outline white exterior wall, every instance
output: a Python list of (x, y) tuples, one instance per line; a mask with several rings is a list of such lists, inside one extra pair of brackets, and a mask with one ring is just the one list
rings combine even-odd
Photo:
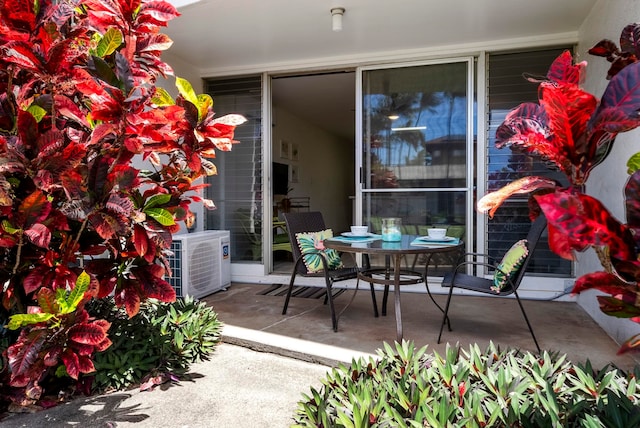
[[(600, 99), (608, 83), (605, 77), (610, 64), (605, 58), (597, 57), (588, 54), (588, 50), (602, 39), (607, 38), (619, 45), (621, 31), (628, 24), (640, 21), (640, 5), (638, 0), (599, 0), (579, 30), (578, 61), (588, 61), (587, 74), (584, 88)], [(617, 219), (625, 222), (624, 198), (623, 189), (628, 177), (626, 170), (626, 162), (632, 154), (640, 151), (640, 128), (626, 133), (619, 134), (607, 159), (593, 170), (587, 182), (586, 190), (588, 194), (601, 200)], [(578, 302), (614, 340), (620, 343), (632, 336), (640, 333), (640, 324), (634, 323), (628, 320), (607, 316), (600, 311), (596, 297), (597, 292), (591, 291), (580, 294)], [(576, 271), (578, 276), (591, 272), (603, 270), (593, 250), (579, 255)]]

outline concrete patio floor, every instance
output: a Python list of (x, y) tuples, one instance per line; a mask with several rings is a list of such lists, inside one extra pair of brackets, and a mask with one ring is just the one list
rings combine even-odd
[[(396, 330), (393, 295), (390, 295), (386, 316), (374, 317), (369, 289), (346, 290), (334, 300), (338, 314), (346, 307), (339, 320), (338, 332), (332, 331), (329, 309), (322, 298), (291, 297), (287, 315), (281, 315), (285, 296), (261, 295), (272, 285), (233, 283), (228, 290), (215, 293), (202, 299), (214, 308), (224, 325), (223, 338), (225, 342), (333, 366), (339, 361), (350, 362), (352, 357), (375, 353), (386, 342), (393, 344), (396, 339)], [(404, 339), (412, 341), (419, 346), (428, 345), (429, 350), (443, 354), (447, 343), (459, 344), (464, 348), (475, 342), (483, 349), (492, 341), (502, 347), (511, 347), (532, 351), (536, 349), (516, 301), (508, 298), (465, 296), (454, 296), (450, 309), (451, 331), (444, 330), (442, 344), (436, 344), (442, 314), (429, 299), (427, 293), (403, 292), (401, 296)], [(596, 368), (610, 363), (627, 370), (640, 363), (629, 355), (616, 355), (618, 346), (579, 305), (570, 302), (523, 300), (524, 305), (541, 348), (566, 354), (572, 362), (583, 362), (588, 358)], [(443, 308), (446, 298), (445, 294), (435, 294), (435, 299)], [(378, 308), (382, 301), (382, 291), (377, 291)]]

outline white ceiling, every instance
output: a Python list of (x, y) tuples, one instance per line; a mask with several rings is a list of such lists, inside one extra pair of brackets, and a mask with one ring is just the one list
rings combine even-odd
[[(597, 0), (290, 0), (203, 0), (180, 8), (181, 16), (171, 22), (165, 31), (174, 42), (169, 54), (194, 67), (202, 77), (264, 71), (285, 71), (297, 69), (321, 70), (328, 64), (357, 64), (364, 58), (399, 55), (426, 50), (440, 50), (444, 52), (463, 46), (475, 46), (478, 50), (483, 46), (526, 38), (547, 40), (572, 38)], [(274, 90), (274, 97), (279, 96), (284, 103), (289, 93), (298, 104), (292, 111), (302, 112), (312, 109), (308, 104), (305, 111), (304, 102), (320, 107), (326, 101), (325, 111), (312, 111), (313, 115), (331, 118), (333, 122), (343, 120), (354, 107), (353, 73), (346, 75), (333, 75), (334, 83), (325, 85), (326, 79), (306, 80), (282, 79)], [(330, 9), (337, 6), (344, 7), (343, 31), (332, 32)], [(353, 124), (353, 115), (347, 120)], [(176, 4), (182, 0), (171, 0)]]

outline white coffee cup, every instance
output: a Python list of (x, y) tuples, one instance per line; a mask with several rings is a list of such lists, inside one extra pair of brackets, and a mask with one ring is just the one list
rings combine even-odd
[(364, 225), (365, 226), (355, 226), (355, 225), (350, 227), (352, 236), (365, 236), (368, 232), (368, 226)]
[(447, 229), (443, 228), (431, 228), (429, 229), (428, 230), (428, 234), (429, 238), (436, 239), (443, 239), (446, 235)]

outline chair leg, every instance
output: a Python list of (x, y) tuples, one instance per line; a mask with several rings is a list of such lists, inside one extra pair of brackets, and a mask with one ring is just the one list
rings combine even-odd
[(332, 323), (333, 331), (336, 332), (338, 331), (338, 320), (336, 315), (333, 301), (332, 290), (332, 282), (327, 276), (326, 280), (326, 284), (327, 292), (326, 291), (327, 299), (329, 304)]
[(513, 292), (519, 305), (525, 320), (530, 332), (536, 346), (538, 353), (542, 352), (541, 351), (538, 342), (534, 333), (532, 327), (528, 318), (525, 311), (517, 292)]
[(286, 297), (282, 313), (282, 315), (285, 315), (287, 311), (288, 306), (291, 296), (295, 279), (297, 272), (298, 265), (302, 259), (303, 258), (299, 258), (294, 265)]
[(372, 299), (374, 310), (374, 317), (378, 317), (379, 315), (377, 306), (377, 302), (375, 293), (374, 284), (372, 283), (370, 283), (370, 287)]
[[(448, 311), (450, 306), (450, 302), (452, 297), (453, 290), (453, 286), (450, 286), (450, 288), (447, 300), (444, 311), (443, 318), (441, 325), (437, 342), (439, 344), (441, 340), (441, 338), (445, 323), (448, 323)], [(450, 323), (449, 325), (449, 331), (450, 329)]]
[(293, 288), (294, 280), (295, 280), (296, 272), (294, 268), (290, 281), (286, 297), (282, 313), (282, 315), (285, 315), (287, 311), (288, 306), (291, 296)]

